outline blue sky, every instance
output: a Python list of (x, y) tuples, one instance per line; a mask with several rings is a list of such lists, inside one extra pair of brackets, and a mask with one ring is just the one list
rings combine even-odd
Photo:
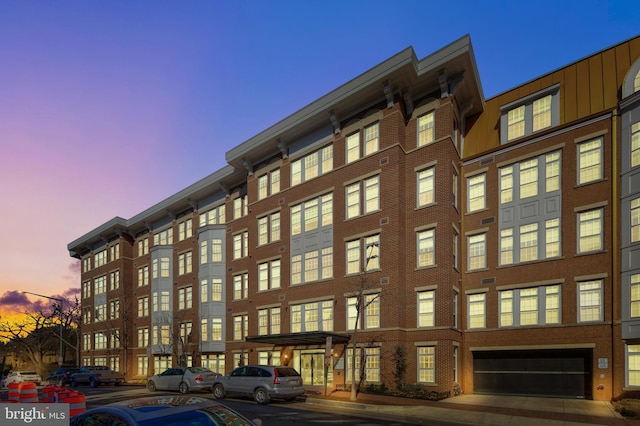
[(224, 166), (225, 152), (405, 48), (412, 45), (419, 59), (470, 33), (484, 92), (487, 98), (619, 42), (640, 34), (640, 1), (463, 1), (441, 4), (425, 1), (145, 1), (87, 1), (1, 0), (0, 5), (0, 189), (4, 216), (0, 224), (0, 304), (5, 293), (17, 289), (57, 295), (80, 284), (77, 265), (68, 255), (65, 245), (117, 215), (127, 219)]

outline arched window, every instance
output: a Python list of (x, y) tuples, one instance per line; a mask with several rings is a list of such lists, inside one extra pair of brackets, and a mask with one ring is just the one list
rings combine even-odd
[(636, 75), (634, 81), (634, 93), (638, 91), (640, 91), (640, 70), (639, 70)]

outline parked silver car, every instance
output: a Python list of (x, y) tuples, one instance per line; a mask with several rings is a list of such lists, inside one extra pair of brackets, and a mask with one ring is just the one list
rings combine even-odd
[(272, 398), (280, 398), (288, 400), (292, 400), (299, 396), (303, 395), (305, 391), (302, 385), (302, 379), (299, 373), (293, 367), (279, 366), (248, 365), (237, 368), (228, 375), (218, 377), (215, 382), (213, 388), (213, 392), (216, 399), (222, 399), (228, 394), (235, 394), (253, 397), (258, 404), (268, 404)]
[(208, 368), (200, 367), (188, 367), (186, 368), (170, 368), (159, 374), (147, 378), (147, 387), (149, 391), (163, 390), (178, 391), (183, 394), (185, 394), (193, 390), (202, 390), (211, 391), (215, 380), (219, 375)]
[(3, 387), (7, 387), (9, 384), (13, 383), (32, 382), (39, 386), (42, 382), (42, 378), (37, 372), (33, 371), (15, 371), (10, 373), (4, 381)]

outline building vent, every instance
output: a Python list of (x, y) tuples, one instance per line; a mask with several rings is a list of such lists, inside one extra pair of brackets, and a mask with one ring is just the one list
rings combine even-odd
[(279, 206), (280, 205), (283, 205), (285, 201), (284, 198), (280, 198), (278, 201)]
[(480, 160), (480, 165), (482, 166), (493, 163), (494, 161), (494, 156), (489, 156), (491, 157), (486, 157)]
[(483, 218), (481, 222), (482, 222), (483, 225), (490, 224), (495, 222), (495, 217), (486, 217), (488, 218)]
[(495, 277), (490, 277), (492, 278), (488, 278), (482, 279), (481, 284), (484, 285), (490, 285), (495, 284)]
[(285, 301), (285, 296), (284, 294), (280, 294), (278, 298), (278, 299), (280, 302)]
[(233, 230), (233, 228), (231, 227), (227, 227), (227, 233), (231, 233)]
[(380, 159), (380, 166), (383, 166), (389, 163), (389, 161), (388, 157), (384, 157)]
[(285, 246), (281, 246), (279, 249), (280, 254), (281, 253), (284, 253), (286, 251), (286, 247)]
[(227, 308), (227, 312), (229, 313), (233, 312), (233, 308), (232, 307), (228, 307), (230, 308)]
[(381, 285), (385, 285), (389, 284), (389, 277), (383, 277), (380, 279), (380, 283)]
[(227, 270), (228, 273), (232, 273), (233, 271), (233, 267), (229, 267)]
[(387, 217), (385, 217), (380, 219), (380, 225), (385, 225), (389, 223), (389, 218)]

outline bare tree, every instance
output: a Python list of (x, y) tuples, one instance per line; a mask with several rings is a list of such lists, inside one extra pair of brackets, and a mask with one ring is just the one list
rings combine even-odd
[(123, 354), (123, 373), (127, 378), (128, 354), (132, 337), (129, 325), (133, 319), (133, 311), (130, 299), (125, 296), (124, 290), (121, 285), (116, 291), (115, 296), (108, 299), (108, 312), (104, 322), (106, 329), (106, 333), (110, 340), (107, 350), (108, 355), (116, 354), (118, 355)]
[(45, 356), (55, 354), (59, 335), (53, 330), (57, 328), (50, 325), (48, 319), (37, 313), (29, 313), (24, 315), (24, 319), (17, 321), (12, 321), (6, 320), (0, 323), (0, 338), (8, 340), (8, 345), (16, 360), (26, 357), (41, 374), (45, 369)]

